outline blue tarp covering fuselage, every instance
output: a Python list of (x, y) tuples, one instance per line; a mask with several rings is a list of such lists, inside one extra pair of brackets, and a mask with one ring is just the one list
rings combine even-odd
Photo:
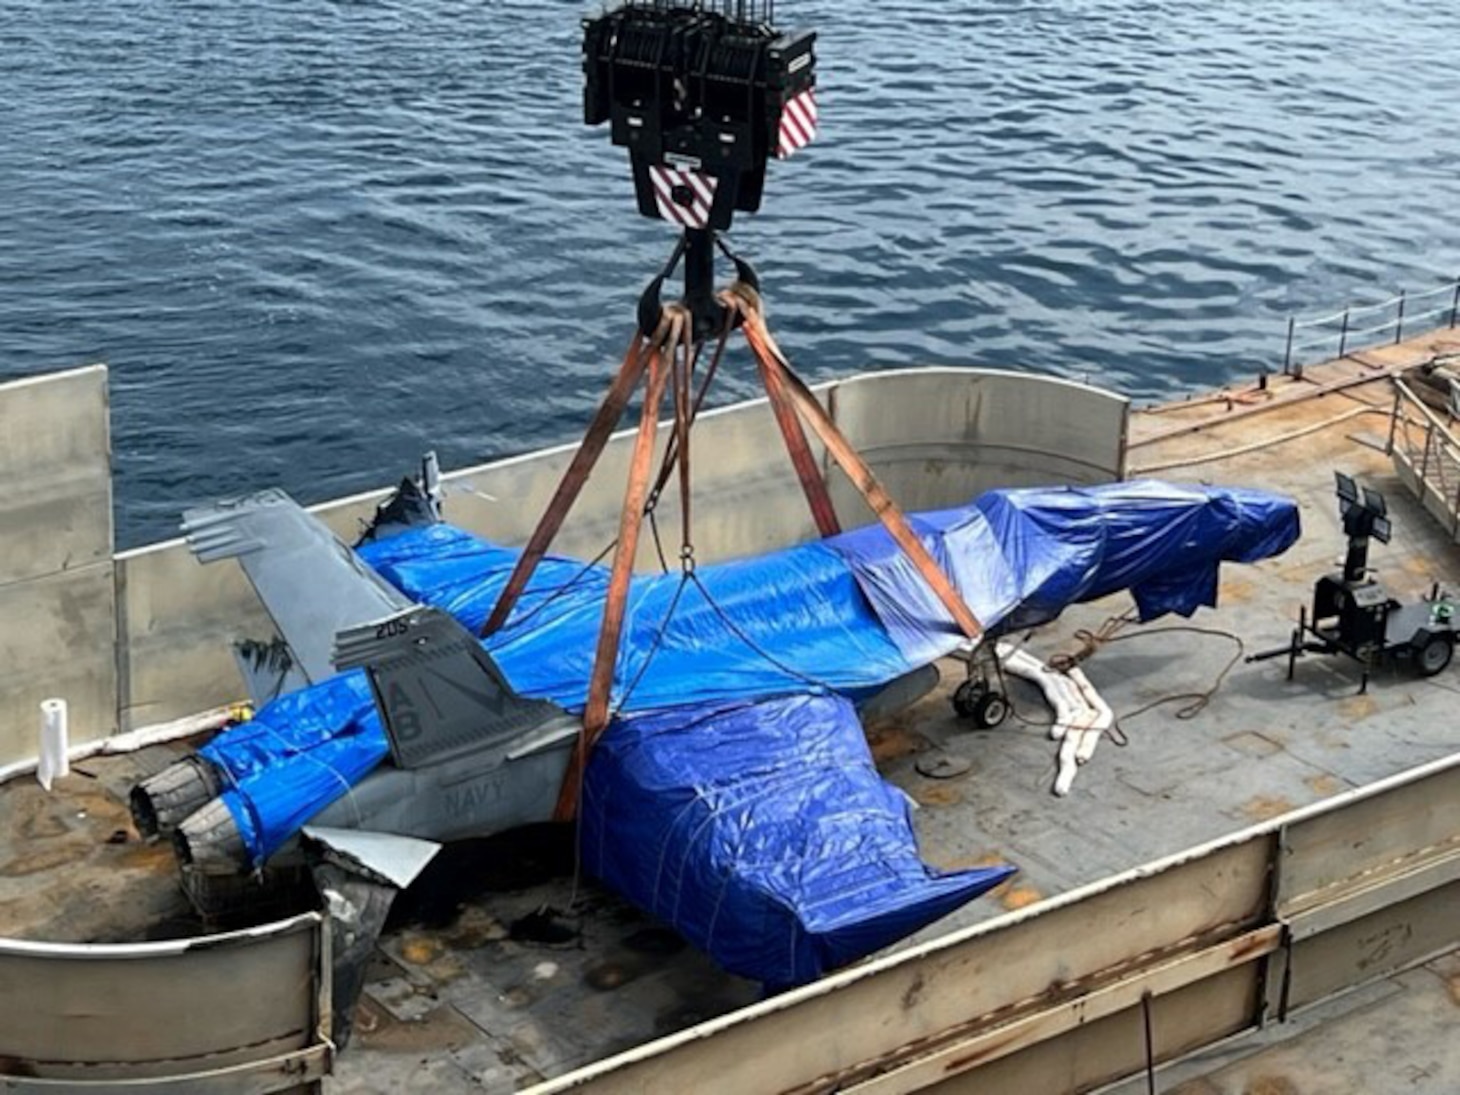
[[(676, 574), (634, 577), (614, 684), (614, 707), (623, 714), (657, 711), (654, 737), (679, 745), (671, 724), (697, 724), (729, 705), (807, 693), (860, 697), (952, 650), (962, 636), (884, 529), (875, 526), (754, 558), (703, 567), (689, 584)], [(1096, 488), (990, 491), (971, 506), (914, 516), (914, 527), (985, 627), (1024, 626), (1051, 618), (1069, 604), (1131, 587), (1144, 618), (1214, 603), (1217, 567), (1224, 560), (1250, 561), (1284, 550), (1299, 534), (1296, 504), (1267, 492), (1123, 482)], [(261, 863), (309, 819), (382, 760), (387, 746), (362, 674), (354, 671), (273, 702), (248, 723), (221, 734), (203, 751), (232, 781), (224, 797), (256, 862)], [(606, 569), (553, 557), (543, 561), (508, 627), (484, 643), (517, 692), (577, 710), (585, 700), (607, 579)], [(479, 628), (507, 580), (518, 553), (441, 524), (365, 545), (359, 554), (411, 599), (447, 610), (471, 629)], [(837, 804), (815, 797), (835, 783), (813, 780), (792, 816), (812, 827)], [(754, 716), (715, 715), (716, 733), (770, 733)], [(635, 720), (619, 719), (602, 738), (599, 750), (615, 757), (620, 734), (629, 737)], [(736, 774), (708, 769), (692, 774), (685, 786), (713, 785)], [(605, 826), (638, 824), (633, 815), (604, 814)], [(618, 884), (643, 905), (657, 897), (632, 890), (627, 874)], [(776, 749), (796, 751), (793, 735), (774, 738)], [(641, 769), (627, 765), (621, 775), (631, 786)], [(870, 759), (859, 761), (875, 781)]]
[[(635, 576), (615, 679), (616, 705), (630, 712), (710, 701), (756, 699), (822, 688), (857, 697), (952, 650), (962, 636), (880, 525), (764, 555), (700, 568), (697, 583), (681, 587), (679, 574)], [(1214, 603), (1216, 567), (1221, 560), (1250, 561), (1283, 551), (1298, 535), (1297, 508), (1290, 499), (1260, 491), (1136, 482), (1085, 488), (988, 491), (972, 506), (912, 516), (914, 526), (985, 627), (1024, 626), (1051, 618), (1069, 604), (1130, 587), (1145, 618)], [(253, 720), (221, 734), (202, 752), (233, 780), (229, 803), (260, 863), (310, 817), (385, 757), (387, 743), (358, 670), (282, 698), (263, 708)], [(607, 578), (606, 569), (552, 556), (542, 562), (511, 624), (485, 643), (515, 689), (577, 711), (584, 702)], [(507, 580), (518, 553), (440, 524), (367, 544), (359, 554), (410, 598), (448, 611), (472, 630), (480, 626)]]

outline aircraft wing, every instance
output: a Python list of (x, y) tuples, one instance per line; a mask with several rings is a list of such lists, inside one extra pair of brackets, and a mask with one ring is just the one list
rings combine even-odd
[(186, 512), (182, 528), (192, 553), (204, 564), (236, 557), (308, 683), (317, 684), (336, 673), (331, 658), (335, 634), (345, 628), (390, 616), (414, 604), (410, 599), (375, 573), (320, 521), (283, 492), (273, 489)]
[(944, 873), (927, 867), (918, 854), (907, 797), (879, 777), (853, 706), (844, 697), (802, 694), (757, 702), (714, 702), (617, 719), (603, 735), (588, 766), (581, 810), (583, 867), (642, 908), (670, 924), (727, 970), (777, 989), (805, 983), (897, 941), (1005, 881), (1016, 868), (1000, 864)]

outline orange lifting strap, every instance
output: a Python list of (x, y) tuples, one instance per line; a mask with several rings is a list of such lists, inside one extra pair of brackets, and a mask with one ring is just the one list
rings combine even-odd
[[(726, 317), (711, 363), (693, 400), (690, 391), (699, 348), (693, 340), (693, 317), (684, 305), (665, 306), (652, 337), (636, 332), (617, 374), (481, 632), (484, 638), (502, 628), (575, 502), (636, 389), (643, 383), (646, 391), (633, 447), (609, 583), (582, 726), (558, 799), (555, 816), (566, 821), (576, 816), (588, 756), (612, 717), (610, 699), (628, 593), (643, 517), (651, 510), (676, 467), (679, 471), (682, 547), (686, 568), (692, 566), (689, 443), (690, 430), (721, 360), (730, 331), (738, 324), (757, 363), (760, 378), (818, 530), (823, 538), (840, 532), (840, 525), (801, 422), (806, 422), (969, 639), (979, 639), (983, 627), (907, 522), (905, 516), (805, 383), (797, 376), (765, 325), (758, 292), (741, 281), (717, 295)], [(656, 482), (649, 483), (660, 407), (666, 388), (673, 388), (673, 431)]]

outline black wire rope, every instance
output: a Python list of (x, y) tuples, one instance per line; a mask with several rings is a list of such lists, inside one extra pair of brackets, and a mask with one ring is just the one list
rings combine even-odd
[(532, 619), (571, 588), (585, 575), (600, 564), (618, 544), (616, 536), (592, 559), (587, 562), (564, 583), (555, 589), (542, 601), (515, 622), (510, 619), (504, 621), (498, 633), (505, 633), (510, 626), (521, 627)]

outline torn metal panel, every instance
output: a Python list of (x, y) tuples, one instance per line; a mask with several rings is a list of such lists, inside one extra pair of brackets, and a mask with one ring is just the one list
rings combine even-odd
[(440, 849), (439, 843), (383, 832), (313, 826), (306, 826), (303, 831), (306, 837), (324, 846), (325, 858), (339, 864), (342, 868), (374, 878), (381, 883), (403, 889), (410, 885)]

